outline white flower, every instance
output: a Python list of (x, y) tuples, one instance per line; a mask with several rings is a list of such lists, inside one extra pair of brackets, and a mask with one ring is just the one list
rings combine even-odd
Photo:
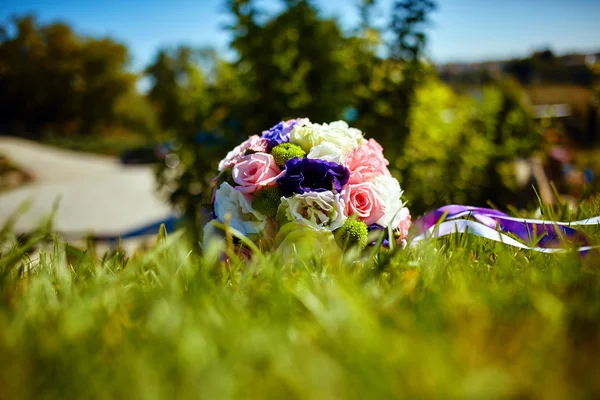
[(391, 176), (385, 175), (374, 178), (371, 182), (375, 190), (379, 195), (384, 206), (384, 214), (376, 223), (381, 226), (386, 227), (390, 225), (394, 228), (398, 226), (399, 223), (408, 217), (409, 213), (408, 208), (405, 208), (401, 199), (402, 193), (399, 182)]
[(285, 207), (285, 215), (291, 221), (309, 226), (317, 230), (321, 230), (332, 231), (342, 226), (346, 219), (344, 212), (345, 208), (341, 196), (330, 191), (322, 192), (308, 192), (301, 194), (297, 194), (288, 198), (282, 198), (282, 203), (280, 207)]
[(245, 235), (257, 233), (264, 229), (266, 217), (252, 208), (249, 196), (235, 190), (232, 186), (225, 182), (220, 187), (216, 192), (214, 206), (214, 210), (218, 221), (225, 223), (225, 215), (230, 214), (230, 226), (239, 231)]
[(350, 128), (346, 122), (342, 121), (336, 121), (329, 124), (324, 124), (308, 123), (302, 127), (298, 126), (294, 127), (290, 134), (290, 142), (297, 144), (302, 147), (305, 151), (310, 152), (312, 148), (321, 144), (326, 143), (330, 144), (331, 149), (334, 145), (344, 155), (350, 151), (358, 147), (362, 140), (362, 134), (360, 130), (354, 128)]
[(318, 130), (319, 124), (314, 124), (306, 121), (304, 125), (299, 124), (295, 125), (290, 133), (290, 142), (298, 145), (304, 149), (305, 151), (309, 152), (312, 147), (318, 145), (321, 141)]
[(329, 125), (332, 130), (341, 131), (346, 135), (352, 138), (357, 141), (362, 140), (363, 136), (362, 132), (358, 129), (350, 127), (345, 121), (341, 120), (335, 121), (330, 123)]
[(328, 142), (338, 146), (344, 154), (358, 147), (362, 139), (362, 134), (360, 130), (354, 128), (350, 128), (346, 122), (342, 121), (336, 121), (329, 124), (323, 124), (319, 132), (322, 142)]
[(345, 155), (339, 147), (329, 142), (323, 142), (316, 146), (312, 147), (310, 151), (306, 157), (313, 159), (321, 159), (330, 162), (334, 162), (342, 165), (345, 158)]
[(296, 122), (296, 126), (304, 126), (310, 124), (311, 124), (310, 119), (308, 118), (298, 118), (295, 120), (291, 120)]

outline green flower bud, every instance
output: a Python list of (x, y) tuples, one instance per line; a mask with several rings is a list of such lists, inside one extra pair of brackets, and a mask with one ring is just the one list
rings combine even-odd
[(367, 246), (368, 234), (368, 229), (366, 224), (359, 220), (349, 218), (345, 221), (344, 225), (335, 231), (334, 235), (336, 242), (341, 249), (346, 249), (355, 246), (362, 250)]
[(278, 187), (265, 187), (254, 194), (251, 205), (255, 210), (264, 215), (271, 217), (275, 216), (281, 202), (281, 198), (283, 195), (281, 191)]
[(289, 160), (295, 158), (300, 158), (305, 157), (306, 153), (301, 147), (297, 145), (292, 143), (286, 142), (276, 146), (271, 150), (271, 154), (274, 158), (277, 165), (281, 167)]

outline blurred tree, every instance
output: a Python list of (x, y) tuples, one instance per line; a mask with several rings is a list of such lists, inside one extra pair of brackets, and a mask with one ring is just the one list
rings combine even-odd
[[(542, 140), (540, 129), (534, 122), (533, 115), (526, 95), (521, 86), (512, 79), (501, 79), (484, 87), (482, 99), (473, 115), (470, 125), (474, 131), (483, 134), (492, 145), (492, 150), (485, 172), (486, 179), (480, 187), (480, 193), (475, 200), (482, 204), (489, 199), (497, 204), (509, 204), (514, 198), (514, 192), (520, 189), (515, 185), (514, 166), (513, 162), (517, 158), (528, 158), (534, 151), (538, 150)], [(533, 194), (529, 188), (524, 188), (531, 198)]]
[(361, 22), (356, 34), (349, 38), (348, 51), (354, 61), (354, 68), (355, 76), (351, 83), (352, 93), (348, 99), (351, 106), (350, 110), (354, 111), (354, 119), (353, 124), (384, 144), (385, 142), (384, 132), (379, 130), (382, 119), (392, 113), (382, 93), (388, 85), (384, 81), (387, 75), (384, 66), (386, 62), (376, 54), (383, 44), (382, 36), (379, 30), (372, 24), (371, 15), (375, 6), (375, 0), (363, 0), (359, 6), (359, 12), (361, 16)]
[(504, 67), (504, 71), (508, 74), (514, 76), (521, 84), (572, 84), (589, 87), (593, 83), (594, 79), (593, 71), (591, 71), (585, 63), (585, 55), (581, 54), (571, 54), (558, 57), (549, 49), (546, 49), (534, 52), (531, 56), (520, 59), (514, 59), (507, 62)]
[(207, 78), (200, 66), (200, 59), (204, 53), (186, 46), (182, 46), (170, 50), (164, 49), (159, 51), (154, 62), (146, 70), (146, 74), (151, 78), (151, 87), (148, 96), (157, 109), (162, 130), (172, 131), (178, 135), (190, 135), (200, 130), (203, 122), (209, 111), (211, 101), (207, 95)]
[[(359, 50), (354, 53), (357, 58), (359, 78), (354, 87), (355, 105), (358, 115), (356, 126), (378, 140), (386, 149), (386, 156), (390, 159), (393, 168), (402, 159), (404, 145), (410, 134), (409, 115), (416, 91), (426, 75), (434, 73), (424, 60), (423, 53), (426, 42), (425, 28), (428, 22), (428, 14), (436, 8), (431, 0), (399, 0), (394, 2), (388, 28), (389, 32), (381, 32), (371, 25), (370, 14), (375, 5), (374, 1), (365, 0), (360, 4), (361, 24), (361, 33), (355, 41), (360, 45)], [(387, 44), (388, 57), (377, 56), (383, 44)], [(386, 43), (382, 41), (383, 36), (392, 38)]]
[(44, 129), (52, 128), (63, 131), (68, 130), (89, 133), (112, 123), (115, 119), (114, 108), (115, 102), (135, 86), (136, 76), (126, 71), (128, 52), (125, 46), (107, 38), (97, 39), (79, 36), (67, 25), (59, 23), (40, 26), (32, 15), (16, 18), (3, 25), (0, 37), (0, 94), (1, 122), (6, 130), (40, 136)]
[(372, 20), (372, 12), (376, 4), (376, 0), (361, 0), (358, 5), (359, 9), (360, 21), (360, 30), (364, 32), (368, 30), (373, 29)]
[(592, 100), (590, 106), (589, 121), (590, 125), (590, 133), (589, 142), (597, 145), (600, 144), (600, 61), (593, 60), (595, 61), (590, 67), (594, 75), (594, 83), (592, 87), (593, 91), (593, 95)]
[(141, 133), (145, 135), (149, 141), (154, 141), (158, 139), (157, 135), (160, 131), (158, 118), (154, 109), (146, 96), (140, 93), (134, 88), (121, 96), (113, 105), (113, 110), (115, 122), (126, 130), (133, 132)]
[(90, 132), (96, 127), (109, 125), (115, 120), (114, 105), (121, 97), (134, 90), (137, 78), (134, 74), (127, 73), (125, 69), (128, 61), (128, 52), (127, 47), (105, 38), (99, 39), (87, 40), (85, 44), (80, 51), (82, 55), (80, 69), (77, 74), (75, 84), (76, 90), (80, 92), (80, 100), (78, 104), (78, 114), (81, 121), (81, 131)]
[(425, 69), (423, 65), (424, 59), (424, 51), (426, 44), (426, 34), (424, 30), (428, 23), (428, 16), (435, 8), (435, 3), (431, 0), (397, 0), (393, 3), (390, 30), (394, 36), (389, 47), (391, 60), (403, 62), (401, 71), (402, 77), (395, 86), (390, 96), (391, 108), (397, 112), (397, 131), (395, 139), (401, 152), (404, 148), (403, 144), (409, 133), (408, 117), (410, 112), (410, 106), (414, 99), (415, 93), (423, 78)]
[(417, 64), (421, 61), (426, 44), (426, 34), (424, 29), (428, 22), (428, 14), (435, 9), (435, 3), (431, 0), (397, 0), (393, 3), (392, 10), (392, 16), (390, 24), (391, 32), (395, 35), (390, 48), (390, 53), (393, 59), (400, 59), (405, 61), (416, 69), (409, 72), (418, 72)]
[(154, 61), (145, 71), (152, 81), (148, 97), (157, 111), (159, 122), (163, 131), (173, 139), (162, 149), (178, 162), (173, 164), (160, 163), (156, 174), (159, 186), (171, 202), (185, 214), (192, 243), (197, 244), (199, 240), (202, 204), (209, 201), (212, 179), (217, 173), (216, 168), (220, 159), (246, 136), (240, 129), (240, 110), (247, 92), (241, 83), (240, 75), (236, 67), (218, 57), (215, 51), (210, 49), (194, 49), (187, 47), (160, 50)]
[[(412, 210), (417, 213), (448, 203), (467, 203), (475, 205), (485, 205), (487, 201), (505, 205), (515, 201), (515, 193), (519, 188), (515, 186), (514, 160), (519, 157), (527, 158), (535, 151), (540, 143), (540, 134), (534, 123), (523, 92), (514, 82), (501, 81), (484, 87), (481, 100), (458, 95), (431, 74), (416, 91), (415, 100), (409, 116), (411, 134), (406, 144), (405, 155), (398, 164), (404, 188)], [(534, 194), (527, 188), (529, 195)]]
[(284, 119), (307, 115), (315, 121), (339, 120), (352, 95), (352, 83), (355, 77), (356, 58), (351, 50), (351, 41), (343, 35), (336, 21), (320, 18), (313, 4), (306, 0), (290, 0), (285, 2), (287, 8), (280, 14), (261, 24), (258, 20), (261, 14), (252, 0), (230, 0), (227, 4), (236, 21), (230, 28), (234, 36), (232, 47), (237, 51), (239, 58), (236, 64), (248, 94), (243, 105), (245, 112), (242, 118), (245, 132), (249, 134), (259, 132)]

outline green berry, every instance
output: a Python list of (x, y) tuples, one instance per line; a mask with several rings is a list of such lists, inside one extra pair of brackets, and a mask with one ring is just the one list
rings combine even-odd
[(367, 246), (368, 234), (368, 229), (366, 224), (359, 220), (349, 218), (345, 221), (344, 225), (335, 231), (334, 235), (336, 242), (343, 250), (351, 247), (356, 246), (361, 250)]
[(278, 187), (266, 187), (256, 192), (252, 200), (251, 204), (254, 209), (260, 213), (267, 216), (272, 217), (276, 215), (279, 206), (281, 202), (281, 198), (283, 195), (281, 191)]
[(274, 158), (277, 165), (281, 167), (289, 160), (295, 158), (301, 158), (305, 156), (306, 152), (298, 145), (287, 142), (276, 146), (271, 150), (271, 154)]

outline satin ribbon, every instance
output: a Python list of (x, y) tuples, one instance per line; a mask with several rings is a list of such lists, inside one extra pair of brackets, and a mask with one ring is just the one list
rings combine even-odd
[[(600, 216), (569, 222), (563, 222), (513, 217), (496, 210), (485, 208), (457, 205), (450, 205), (436, 209), (415, 221), (419, 234), (411, 240), (411, 247), (426, 238), (444, 236), (456, 233), (468, 233), (520, 248), (549, 253), (565, 252), (564, 244), (569, 242), (581, 245), (575, 249), (583, 254), (599, 246), (590, 246), (587, 237), (581, 232), (571, 226), (583, 226), (600, 225)], [(527, 245), (507, 235), (507, 233), (512, 234), (524, 241), (537, 242), (534, 246)], [(464, 219), (471, 216), (476, 221)], [(564, 246), (558, 249), (557, 246)]]

